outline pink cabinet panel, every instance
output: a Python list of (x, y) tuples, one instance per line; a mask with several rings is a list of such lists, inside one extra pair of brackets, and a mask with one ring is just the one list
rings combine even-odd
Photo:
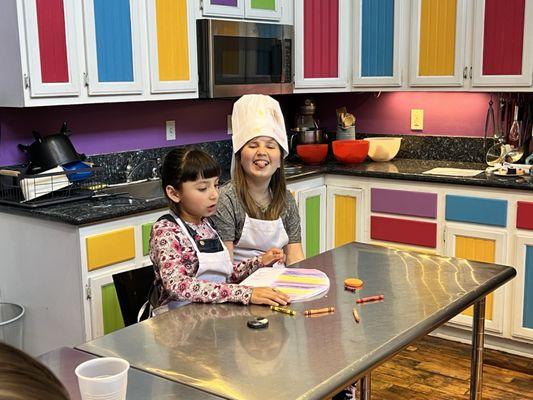
[(371, 190), (371, 211), (376, 212), (405, 215), (430, 218), (435, 219), (437, 214), (437, 193), (418, 192), (401, 190), (396, 190), (373, 188)]

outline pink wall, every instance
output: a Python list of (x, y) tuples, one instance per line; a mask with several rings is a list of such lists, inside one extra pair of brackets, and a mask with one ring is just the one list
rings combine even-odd
[[(360, 94), (331, 94), (315, 96), (321, 125), (329, 129), (335, 129), (335, 108), (345, 105), (348, 111), (356, 116), (356, 131), (364, 133), (387, 134), (409, 134), (422, 135), (482, 137), (490, 94), (486, 93), (424, 92), (391, 92), (382, 94), (378, 97), (376, 93)], [(410, 110), (414, 108), (424, 109), (424, 131), (410, 131)], [(497, 110), (497, 102), (494, 98), (494, 109)]]

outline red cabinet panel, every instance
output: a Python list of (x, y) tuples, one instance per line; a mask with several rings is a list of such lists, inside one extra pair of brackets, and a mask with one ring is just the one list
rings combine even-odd
[(339, 4), (338, 0), (304, 0), (304, 78), (336, 78), (338, 74)]
[(376, 216), (371, 216), (371, 239), (378, 240), (415, 245), (436, 248), (436, 236), (437, 226), (435, 223), (407, 220)]
[(483, 75), (522, 75), (522, 64), (524, 32), (525, 0), (485, 0), (485, 13), (483, 47)]
[(533, 230), (533, 202), (520, 202), (520, 200), (517, 204), (517, 216), (516, 227), (523, 229)]
[(36, 0), (37, 17), (42, 83), (68, 82), (69, 80), (65, 26), (64, 7), (63, 0)]

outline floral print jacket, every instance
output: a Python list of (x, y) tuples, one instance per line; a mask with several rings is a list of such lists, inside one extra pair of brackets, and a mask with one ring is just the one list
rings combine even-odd
[[(194, 248), (189, 238), (179, 225), (167, 220), (162, 220), (155, 223), (152, 228), (150, 242), (150, 258), (153, 264), (155, 273), (155, 284), (160, 294), (158, 306), (164, 305), (175, 300), (181, 301), (222, 303), (227, 302), (237, 302), (248, 304), (251, 298), (252, 288), (243, 286), (237, 284), (259, 268), (265, 266), (261, 262), (260, 257), (255, 257), (233, 265), (233, 272), (229, 279), (229, 283), (212, 282), (196, 278), (198, 267), (198, 259)], [(216, 238), (216, 232), (204, 218), (199, 225), (187, 223), (198, 235), (194, 240)]]

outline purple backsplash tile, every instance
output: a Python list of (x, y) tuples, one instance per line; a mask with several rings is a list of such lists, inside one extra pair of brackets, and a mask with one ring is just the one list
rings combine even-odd
[[(181, 145), (230, 139), (226, 132), (226, 115), (231, 114), (234, 99), (218, 99), (216, 100), (188, 100), (102, 104), (29, 108), (0, 108), (0, 165), (9, 165), (25, 162), (27, 157), (16, 147), (18, 143), (29, 144), (34, 141), (30, 131), (36, 130), (45, 135), (58, 132), (62, 121), (67, 121), (72, 134), (71, 139), (77, 151), (89, 155)], [(176, 120), (176, 140), (166, 142), (165, 133), (165, 120)]]

